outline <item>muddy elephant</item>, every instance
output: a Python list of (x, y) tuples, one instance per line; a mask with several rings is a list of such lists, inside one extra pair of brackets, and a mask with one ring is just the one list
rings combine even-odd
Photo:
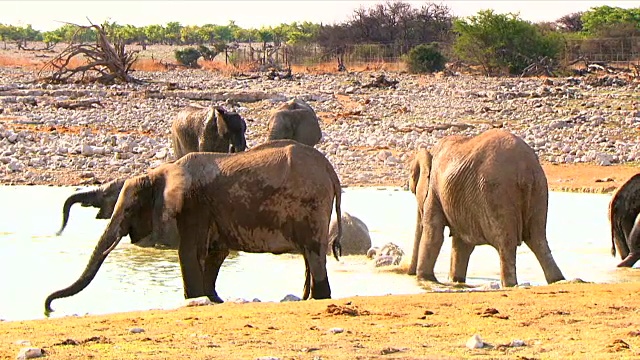
[(411, 190), (416, 196), (418, 207), (413, 253), (408, 273), (429, 281), (437, 281), (434, 272), (434, 267), (443, 243), (445, 226), (449, 228), (452, 239), (450, 277), (453, 282), (465, 282), (469, 260), (475, 246), (489, 244), (499, 252), (502, 287), (517, 286), (516, 267), (516, 249), (524, 242), (532, 251), (541, 265), (547, 282), (551, 283), (565, 279), (553, 258), (546, 237), (546, 228), (548, 205), (548, 188), (545, 174), (533, 149), (520, 138), (504, 130), (492, 129), (474, 137), (448, 136), (440, 140), (430, 151), (423, 149), (418, 151), (412, 163), (409, 181)]
[(236, 154), (208, 153), (191, 153), (172, 163), (166, 163), (142, 175), (125, 180), (110, 221), (95, 248), (84, 271), (72, 285), (49, 295), (45, 302), (45, 310), (48, 315), (53, 300), (74, 295), (89, 285), (109, 253), (114, 249), (125, 234), (133, 232), (140, 235), (165, 236), (173, 226), (178, 229), (178, 253), (186, 299), (208, 296), (213, 302), (222, 303), (215, 286), (221, 265), (231, 250), (259, 253), (302, 253), (306, 270), (303, 298), (330, 299), (331, 293), (326, 267), (328, 247), (332, 247), (334, 254), (339, 254), (341, 227), (335, 237), (329, 240), (328, 232), (334, 201), (337, 217), (341, 218), (341, 187), (339, 179), (330, 162), (316, 149), (293, 141), (282, 140), (262, 144), (249, 151)]
[(609, 205), (609, 219), (611, 227), (612, 247), (611, 252), (614, 257), (616, 254), (616, 248), (623, 261), (616, 266), (621, 267), (632, 267), (640, 258), (640, 172), (630, 178), (621, 186), (616, 191), (613, 195)]
[[(65, 200), (62, 213), (63, 217), (61, 228), (58, 230), (57, 235), (61, 235), (68, 222), (72, 205), (79, 203), (84, 207), (91, 207), (100, 208), (95, 219), (110, 219), (113, 213), (119, 195), (126, 179), (122, 178), (108, 182), (95, 189), (78, 191), (71, 195)], [(148, 236), (141, 237), (136, 232), (128, 233), (132, 244), (142, 247), (153, 247), (165, 249), (177, 249), (178, 245), (176, 241), (179, 239), (174, 236), (164, 237), (163, 238)]]
[(221, 107), (202, 107), (191, 105), (177, 113), (173, 121), (171, 129), (171, 137), (173, 145), (175, 160), (191, 152), (216, 152), (227, 153), (240, 152), (246, 150), (246, 141), (245, 136), (246, 124), (243, 118), (236, 112), (227, 111)]
[(314, 146), (321, 140), (322, 136), (318, 118), (313, 108), (304, 101), (300, 99), (293, 99), (282, 104), (270, 114), (268, 125), (268, 140), (285, 139), (291, 139), (310, 146)]
[[(365, 255), (371, 246), (371, 240), (368, 228), (362, 220), (344, 211), (342, 213), (342, 231), (341, 242), (340, 242), (342, 251), (341, 255)], [(329, 231), (330, 237), (334, 236), (338, 231), (337, 217), (331, 221)]]

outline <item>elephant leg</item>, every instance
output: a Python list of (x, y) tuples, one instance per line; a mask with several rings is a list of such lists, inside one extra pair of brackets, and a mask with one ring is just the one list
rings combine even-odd
[(546, 229), (542, 228), (539, 230), (533, 230), (532, 235), (530, 239), (525, 239), (525, 243), (534, 254), (541, 266), (548, 284), (563, 280), (565, 279), (561, 271), (552, 256), (545, 233)]
[(326, 268), (326, 254), (320, 254), (307, 248), (304, 251), (305, 263), (308, 264), (309, 270), (311, 274), (310, 280), (311, 284), (310, 289), (312, 299), (326, 299), (331, 298), (331, 293)]
[(182, 216), (178, 226), (181, 240), (178, 247), (178, 251), (179, 259), (183, 281), (185, 298), (195, 298), (207, 295), (204, 285), (204, 272), (206, 256), (206, 250), (205, 245), (208, 234), (207, 227), (193, 221), (189, 221), (193, 218), (186, 214), (186, 216)]
[(507, 239), (497, 241), (498, 244), (500, 244), (498, 250), (500, 262), (501, 274), (501, 281), (502, 287), (512, 287), (517, 285), (516, 264), (516, 258), (517, 246), (513, 245), (508, 245), (509, 240)]
[(446, 221), (444, 213), (440, 205), (433, 196), (433, 192), (430, 192), (426, 200), (423, 214), (422, 225), (423, 229), (419, 246), (416, 272), (418, 279), (437, 282), (434, 272), (435, 264), (444, 240), (444, 230)]
[(310, 294), (311, 278), (310, 270), (308, 261), (306, 257), (304, 257), (305, 267), (305, 283), (303, 289), (303, 293), (302, 300), (306, 300), (309, 299)]
[[(411, 262), (408, 271), (408, 275), (416, 275), (418, 259), (419, 248), (423, 230), (421, 212), (422, 214), (422, 209), (419, 208), (417, 212), (416, 227), (415, 231), (413, 248)], [(417, 205), (420, 206), (420, 204)]]
[(203, 285), (205, 293), (213, 303), (222, 303), (223, 301), (218, 295), (215, 286), (218, 275), (223, 262), (229, 254), (229, 250), (225, 248), (223, 249), (217, 249), (210, 251), (206, 259), (205, 258), (204, 281)]
[(452, 247), (450, 271), (450, 279), (454, 282), (458, 282), (462, 283), (466, 282), (467, 271), (470, 257), (476, 246), (468, 243), (453, 235), (452, 242)]
[(625, 257), (621, 263), (616, 266), (621, 267), (632, 267), (636, 262), (640, 260), (640, 213), (636, 218), (635, 224), (632, 229), (627, 238), (627, 242), (630, 253)]

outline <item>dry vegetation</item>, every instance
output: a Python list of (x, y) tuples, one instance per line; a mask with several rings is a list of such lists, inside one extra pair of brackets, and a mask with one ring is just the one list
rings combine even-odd
[[(3, 323), (0, 333), (0, 358), (14, 358), (23, 345), (15, 344), (20, 340), (29, 340), (33, 346), (43, 348), (50, 359), (255, 359), (268, 356), (283, 359), (621, 359), (640, 359), (640, 297), (640, 284), (564, 284), (490, 292), (454, 293), (435, 293), (373, 297), (365, 297), (292, 303), (227, 303), (213, 306), (54, 319)], [(484, 348), (472, 350), (465, 347), (466, 340), (477, 333), (486, 344)], [(514, 340), (523, 340), (525, 345), (521, 347), (508, 346)], [(131, 328), (145, 329), (140, 333), (130, 333)], [(343, 333), (331, 333), (334, 328), (344, 329)]]

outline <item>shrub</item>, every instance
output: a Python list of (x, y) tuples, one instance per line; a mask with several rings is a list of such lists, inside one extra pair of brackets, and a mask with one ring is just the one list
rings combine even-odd
[(188, 67), (195, 68), (199, 67), (197, 61), (203, 55), (198, 50), (192, 47), (191, 47), (180, 50), (180, 49), (175, 50), (175, 57), (177, 62)]
[(415, 47), (410, 50), (405, 59), (408, 71), (414, 73), (430, 73), (443, 70), (447, 60), (445, 56), (440, 52), (436, 43), (432, 43), (430, 44), (422, 44)]

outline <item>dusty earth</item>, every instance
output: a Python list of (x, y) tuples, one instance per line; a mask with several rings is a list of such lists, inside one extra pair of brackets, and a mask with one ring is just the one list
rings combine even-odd
[[(0, 327), (0, 358), (15, 358), (20, 349), (28, 346), (42, 349), (47, 358), (58, 359), (436, 359), (640, 359), (640, 283), (614, 284), (565, 284), (487, 292), (447, 293), (434, 293), (282, 303), (227, 303), (218, 305), (104, 315), (2, 323)], [(464, 345), (476, 333), (483, 340), (484, 348), (470, 349)]]

